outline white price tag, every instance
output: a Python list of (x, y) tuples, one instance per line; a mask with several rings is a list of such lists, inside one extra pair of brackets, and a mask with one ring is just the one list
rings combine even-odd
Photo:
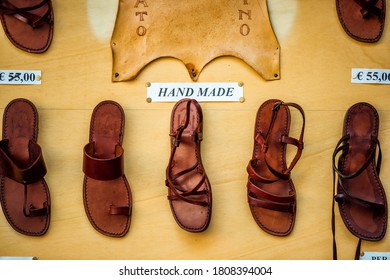
[(147, 102), (176, 102), (183, 98), (193, 98), (200, 102), (244, 102), (243, 90), (244, 84), (241, 82), (217, 83), (147, 83)]
[(8, 85), (15, 84), (19, 85), (23, 84), (27, 85), (28, 84), (41, 84), (42, 76), (41, 71), (39, 70), (0, 70), (0, 84), (10, 84)]
[(390, 69), (375, 69), (357, 68), (353, 68), (352, 71), (351, 79), (351, 83), (366, 84), (390, 84)]
[(390, 259), (390, 252), (362, 252), (364, 253), (360, 256), (360, 260), (384, 260), (389, 261)]

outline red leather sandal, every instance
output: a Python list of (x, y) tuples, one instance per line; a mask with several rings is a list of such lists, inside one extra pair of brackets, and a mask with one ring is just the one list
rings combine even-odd
[(212, 199), (211, 186), (202, 163), (200, 144), (202, 140), (202, 111), (198, 102), (193, 99), (181, 99), (174, 107), (172, 111), (171, 120), (170, 135), (172, 139), (171, 146), (171, 154), (166, 171), (166, 185), (168, 188), (168, 197), (173, 215), (178, 225), (185, 230), (192, 232), (200, 232), (206, 230), (210, 222), (212, 207)]
[(38, 128), (38, 115), (37, 110), (33, 104), (29, 100), (23, 99), (15, 99), (8, 104), (4, 111), (3, 124), (3, 139), (0, 144), (1, 203), (3, 211), (10, 225), (18, 232), (26, 235), (35, 236), (40, 236), (46, 233), (49, 227), (50, 221), (50, 196), (49, 189), (44, 178), (46, 172), (46, 168), (42, 153), (41, 147), (37, 144)]
[(386, 0), (336, 0), (337, 11), (340, 23), (347, 34), (354, 39), (363, 42), (373, 43), (378, 41), (382, 35), (385, 23), (386, 7)]
[[(296, 194), (294, 185), (291, 176), (291, 171), (296, 164), (300, 157), (303, 149), (303, 141), (305, 122), (304, 110), (298, 105), (294, 103), (285, 103), (280, 100), (273, 99), (267, 101), (262, 104), (257, 113), (254, 135), (254, 146), (253, 155), (247, 167), (248, 176), (247, 191), (248, 202), (253, 217), (260, 228), (273, 235), (280, 236), (285, 236), (291, 233), (295, 223), (296, 211)], [(290, 127), (290, 112), (289, 107), (294, 107), (302, 114), (303, 120), (302, 128), (299, 140), (288, 136)], [(297, 147), (297, 152), (294, 158), (288, 167), (286, 163), (286, 154), (287, 144), (291, 144)]]
[(13, 45), (22, 50), (32, 53), (43, 53), (48, 49), (52, 41), (54, 26), (54, 15), (51, 0), (0, 0), (0, 17), (2, 25), (6, 35)]
[(387, 203), (385, 192), (379, 177), (382, 156), (378, 138), (379, 124), (379, 117), (375, 108), (371, 105), (363, 101), (352, 106), (347, 112), (345, 116), (343, 132), (343, 136), (337, 144), (333, 156), (334, 183), (333, 188), (334, 197), (332, 211), (333, 253), (333, 258), (337, 260), (337, 252), (335, 236), (335, 215), (334, 210), (336, 201), (339, 207), (339, 211), (345, 225), (349, 231), (359, 239), (355, 255), (355, 259), (359, 259), (361, 244), (361, 240), (376, 241), (381, 240), (384, 236), (386, 231), (388, 214)]
[(122, 107), (117, 103), (113, 101), (103, 101), (96, 106), (92, 114), (90, 129), (90, 136), (89, 143), (84, 147), (83, 168), (84, 175), (83, 195), (85, 210), (90, 222), (96, 230), (105, 235), (113, 237), (122, 237), (126, 235), (129, 229), (131, 221), (132, 203), (132, 197), (130, 187), (124, 173), (124, 152), (122, 145), (124, 130), (124, 113)]

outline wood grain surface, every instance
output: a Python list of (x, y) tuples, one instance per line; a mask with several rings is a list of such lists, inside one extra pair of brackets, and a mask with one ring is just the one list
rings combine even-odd
[[(204, 115), (202, 158), (213, 189), (213, 216), (208, 230), (199, 234), (185, 232), (176, 225), (169, 207), (165, 184), (165, 170), (169, 157), (169, 119), (174, 103), (147, 103), (145, 83), (150, 82), (192, 82), (185, 67), (178, 59), (162, 58), (151, 63), (131, 82), (111, 82), (112, 60), (110, 41), (119, 1), (53, 0), (55, 19), (54, 39), (49, 50), (41, 55), (28, 54), (14, 47), (7, 39), (4, 32), (0, 32), (0, 69), (42, 70), (42, 85), (0, 85), (0, 115), (12, 99), (22, 97), (31, 100), (37, 107), (40, 119), (38, 142), (42, 147), (48, 170), (46, 177), (52, 196), (52, 218), (49, 230), (44, 237), (28, 237), (15, 232), (6, 221), (4, 215), (0, 214), (0, 256), (36, 256), (42, 259), (299, 259), (332, 259), (331, 213), (332, 199), (332, 175), (331, 160), (334, 147), (341, 136), (344, 114), (349, 107), (360, 101), (370, 102), (378, 111), (380, 119), (379, 137), (383, 155), (381, 178), (386, 191), (390, 197), (390, 90), (388, 85), (357, 85), (350, 82), (352, 68), (390, 69), (390, 21), (387, 19), (384, 34), (377, 44), (360, 43), (350, 38), (343, 30), (338, 20), (334, 1), (307, 0), (303, 1), (286, 0), (268, 1), (271, 21), (281, 48), (281, 79), (277, 81), (265, 81), (249, 66), (237, 58), (225, 57), (214, 59), (202, 71), (198, 82), (244, 82), (244, 103), (201, 103)], [(276, 237), (263, 232), (253, 220), (247, 203), (246, 190), (247, 175), (246, 166), (252, 155), (254, 122), (257, 110), (262, 103), (272, 97), (300, 104), (306, 113), (305, 147), (302, 157), (291, 174), (297, 191), (297, 217), (294, 231), (287, 237)], [(82, 198), (82, 150), (88, 139), (90, 117), (93, 109), (99, 102), (108, 99), (115, 100), (124, 107), (126, 120), (123, 146), (125, 151), (125, 172), (131, 186), (134, 201), (131, 229), (124, 238), (117, 239), (104, 236), (93, 229), (85, 214)], [(345, 227), (336, 209), (337, 242), (341, 259), (353, 259), (357, 239)], [(390, 251), (390, 234), (379, 242), (363, 242), (362, 251)], [(299, 133), (301, 122), (299, 113), (292, 111), (292, 135)]]

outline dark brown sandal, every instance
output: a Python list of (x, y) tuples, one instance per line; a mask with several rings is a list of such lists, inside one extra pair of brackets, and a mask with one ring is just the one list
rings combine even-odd
[(173, 107), (171, 118), (170, 135), (172, 139), (171, 146), (171, 154), (166, 171), (166, 185), (168, 188), (168, 197), (173, 215), (178, 225), (185, 230), (192, 232), (200, 232), (206, 230), (210, 222), (212, 206), (212, 199), (211, 186), (202, 163), (200, 146), (202, 139), (202, 111), (198, 102), (193, 99), (182, 99)]
[[(295, 223), (296, 209), (296, 194), (294, 185), (290, 176), (291, 171), (296, 164), (300, 157), (303, 149), (303, 141), (305, 122), (304, 110), (298, 105), (294, 103), (285, 103), (279, 100), (273, 99), (267, 101), (262, 104), (257, 113), (254, 135), (254, 146), (253, 155), (247, 167), (247, 171), (249, 175), (247, 186), (249, 207), (256, 222), (264, 231), (277, 236), (285, 236), (291, 233)], [(302, 114), (303, 122), (301, 133), (298, 140), (289, 136), (290, 124), (290, 106), (295, 108)], [(297, 147), (297, 152), (294, 158), (288, 167), (286, 163), (286, 154), (287, 144), (291, 144)]]
[(13, 45), (22, 50), (32, 53), (43, 53), (48, 49), (52, 41), (54, 26), (54, 15), (51, 0), (0, 0), (0, 17), (2, 25), (6, 35)]
[(36, 107), (29, 100), (23, 99), (15, 99), (8, 104), (4, 111), (3, 124), (3, 139), (0, 143), (0, 163), (1, 185), (1, 205), (6, 218), (10, 225), (18, 232), (26, 235), (35, 236), (39, 236), (45, 234), (49, 228), (50, 220), (50, 193), (44, 177), (46, 173), (46, 168), (42, 153), (41, 147), (37, 144), (38, 128), (38, 115)]
[[(388, 214), (387, 203), (385, 192), (379, 177), (382, 156), (378, 138), (379, 124), (379, 117), (375, 108), (371, 105), (367, 103), (362, 102), (354, 105), (348, 110), (345, 116), (343, 132), (343, 136), (337, 144), (333, 156), (334, 183), (333, 190), (334, 195), (332, 213), (333, 251), (333, 258), (337, 260), (337, 253), (335, 237), (335, 212), (334, 214), (335, 201), (338, 202), (340, 214), (347, 229), (354, 235), (359, 238), (358, 244), (355, 255), (355, 259), (358, 259), (360, 254), (361, 240), (378, 241), (384, 237), (387, 226), (387, 218)], [(342, 153), (338, 158), (336, 167), (336, 159), (340, 152)]]
[(386, 0), (336, 0), (337, 11), (340, 23), (347, 34), (354, 39), (363, 42), (373, 43), (378, 41), (382, 35), (385, 23), (386, 7)]
[(122, 143), (124, 132), (124, 112), (121, 106), (117, 103), (113, 101), (103, 101), (98, 104), (93, 111), (91, 119), (89, 143), (84, 147), (83, 168), (84, 175), (83, 194), (84, 204), (85, 210), (90, 222), (96, 230), (105, 235), (113, 237), (122, 237), (127, 234), (131, 223), (132, 201), (132, 197), (130, 187), (124, 173), (124, 151), (122, 147)]

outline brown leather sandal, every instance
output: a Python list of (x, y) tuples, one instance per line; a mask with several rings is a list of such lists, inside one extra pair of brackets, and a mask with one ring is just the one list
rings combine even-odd
[[(280, 100), (272, 99), (262, 104), (257, 113), (254, 135), (254, 146), (253, 155), (247, 167), (247, 171), (249, 175), (247, 185), (249, 207), (256, 222), (263, 230), (273, 235), (280, 236), (285, 236), (291, 233), (295, 223), (296, 211), (296, 194), (294, 185), (291, 178), (291, 171), (296, 164), (300, 157), (303, 149), (303, 141), (305, 122), (305, 117), (303, 109), (298, 105), (294, 103), (285, 103)], [(303, 123), (299, 140), (288, 136), (290, 127), (290, 106), (295, 108), (302, 114)], [(288, 168), (286, 162), (286, 154), (287, 144), (291, 144), (297, 147), (297, 153)]]
[(166, 171), (166, 185), (168, 188), (168, 197), (173, 215), (178, 225), (185, 230), (192, 232), (200, 232), (206, 230), (210, 222), (212, 207), (212, 199), (211, 186), (202, 163), (200, 146), (202, 139), (202, 111), (198, 102), (193, 99), (182, 99), (173, 107), (171, 118), (170, 135), (172, 139), (171, 146), (171, 154)]
[[(365, 102), (361, 102), (354, 105), (348, 110), (345, 116), (343, 132), (343, 136), (337, 144), (333, 156), (334, 183), (333, 190), (334, 194), (332, 216), (333, 248), (333, 257), (337, 260), (337, 253), (335, 237), (335, 212), (334, 214), (335, 201), (338, 202), (340, 214), (345, 225), (352, 234), (359, 238), (358, 245), (356, 250), (355, 259), (358, 259), (360, 254), (361, 240), (378, 241), (384, 237), (387, 226), (387, 218), (388, 214), (387, 203), (385, 192), (379, 177), (382, 156), (378, 138), (379, 122), (379, 117), (375, 108), (371, 105)], [(338, 158), (336, 167), (336, 158), (341, 151), (341, 155)]]
[(371, 43), (376, 42), (381, 38), (385, 24), (386, 6), (386, 0), (336, 0), (337, 11), (340, 23), (347, 34), (354, 39), (359, 41)]
[(105, 235), (113, 237), (122, 237), (127, 234), (131, 223), (132, 201), (132, 197), (130, 187), (124, 173), (124, 164), (122, 143), (124, 132), (124, 112), (121, 106), (117, 103), (113, 101), (101, 101), (95, 108), (92, 114), (90, 129), (90, 142), (84, 147), (83, 168), (84, 175), (83, 194), (84, 204), (85, 210), (90, 222), (96, 230)]
[(39, 236), (45, 234), (49, 228), (50, 218), (50, 193), (44, 177), (46, 173), (46, 168), (42, 153), (41, 147), (37, 144), (38, 128), (38, 115), (36, 107), (29, 100), (23, 99), (15, 99), (8, 104), (4, 111), (3, 124), (3, 139), (0, 144), (1, 203), (3, 211), (10, 225), (18, 232), (26, 235), (35, 236)]
[(48, 49), (52, 41), (54, 26), (54, 15), (51, 0), (0, 0), (0, 17), (2, 25), (6, 35), (13, 45), (22, 50), (32, 53), (43, 53)]

